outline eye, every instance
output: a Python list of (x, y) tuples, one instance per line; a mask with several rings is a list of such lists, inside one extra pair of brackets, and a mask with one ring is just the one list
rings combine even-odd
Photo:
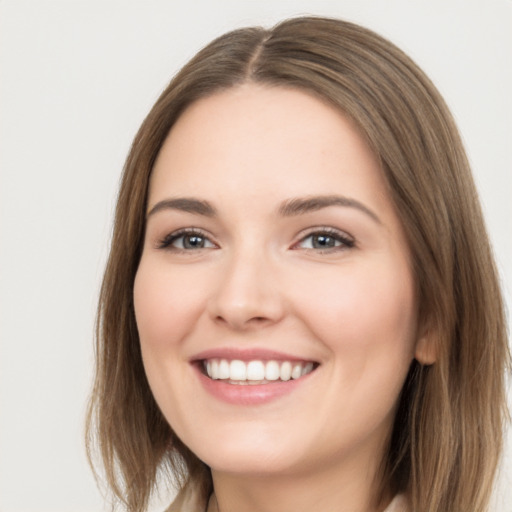
[(205, 234), (198, 230), (192, 229), (187, 229), (171, 233), (165, 237), (159, 242), (158, 247), (160, 249), (166, 249), (186, 251), (212, 248), (217, 247)]
[(348, 235), (338, 230), (331, 228), (322, 228), (309, 233), (301, 239), (298, 243), (294, 245), (293, 249), (300, 249), (326, 251), (341, 250), (354, 247), (355, 241)]

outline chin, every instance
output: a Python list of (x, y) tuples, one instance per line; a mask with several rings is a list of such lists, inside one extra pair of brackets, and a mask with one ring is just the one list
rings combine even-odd
[(209, 441), (202, 440), (196, 447), (194, 442), (187, 445), (191, 451), (214, 471), (232, 474), (260, 476), (266, 475), (291, 473), (301, 465), (301, 455), (294, 443), (284, 444), (282, 435), (277, 439), (270, 439), (260, 433), (256, 435), (245, 436), (241, 439), (229, 434), (224, 436), (212, 436)]
[(245, 453), (240, 451), (234, 455), (230, 453), (212, 457), (210, 463), (206, 462), (212, 470), (219, 473), (234, 474), (241, 476), (247, 476), (260, 477), (276, 475), (283, 476), (295, 473), (299, 465), (299, 460), (292, 460), (284, 454), (271, 454), (269, 457), (264, 454), (251, 452)]

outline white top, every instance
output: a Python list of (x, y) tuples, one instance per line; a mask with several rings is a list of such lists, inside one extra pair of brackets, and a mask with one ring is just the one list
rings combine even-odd
[[(205, 499), (199, 495), (201, 494), (191, 490), (190, 486), (187, 486), (181, 491), (171, 505), (165, 512), (206, 512), (209, 499), (205, 501)], [(402, 495), (397, 495), (385, 510), (384, 512), (408, 512), (408, 507), (406, 498)]]
[(397, 495), (390, 504), (385, 510), (384, 512), (408, 512), (408, 506), (407, 501), (403, 495)]

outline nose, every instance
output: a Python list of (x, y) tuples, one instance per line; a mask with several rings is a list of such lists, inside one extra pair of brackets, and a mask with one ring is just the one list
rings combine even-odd
[(284, 298), (279, 287), (279, 278), (270, 257), (260, 254), (250, 254), (246, 252), (237, 254), (223, 262), (224, 267), (219, 273), (217, 280), (217, 286), (209, 301), (208, 308), (210, 316), (215, 323), (224, 325), (236, 330), (252, 330), (269, 326), (279, 322), (283, 317), (285, 310)]

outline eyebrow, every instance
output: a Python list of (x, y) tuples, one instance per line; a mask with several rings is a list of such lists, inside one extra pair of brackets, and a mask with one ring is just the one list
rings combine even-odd
[(166, 209), (177, 210), (208, 217), (214, 217), (218, 214), (216, 210), (209, 202), (193, 198), (184, 197), (182, 198), (175, 198), (162, 200), (153, 206), (147, 214), (147, 218), (148, 218), (158, 212)]
[(314, 211), (333, 206), (338, 206), (354, 208), (364, 213), (380, 225), (380, 218), (370, 209), (360, 202), (354, 199), (337, 195), (322, 195), (320, 196), (310, 196), (302, 198), (295, 198), (285, 201), (280, 207), (278, 211), (281, 216), (294, 216)]
[[(309, 196), (301, 198), (293, 198), (283, 202), (278, 209), (279, 216), (287, 217), (299, 215), (334, 206), (354, 208), (368, 215), (371, 219), (380, 224), (381, 222), (378, 216), (371, 210), (362, 203), (354, 199), (337, 195), (322, 195), (318, 196)], [(160, 211), (171, 209), (208, 217), (213, 217), (217, 216), (217, 209), (207, 201), (189, 197), (182, 197), (180, 198), (171, 198), (163, 200), (157, 203), (151, 208), (147, 214), (147, 218)]]

